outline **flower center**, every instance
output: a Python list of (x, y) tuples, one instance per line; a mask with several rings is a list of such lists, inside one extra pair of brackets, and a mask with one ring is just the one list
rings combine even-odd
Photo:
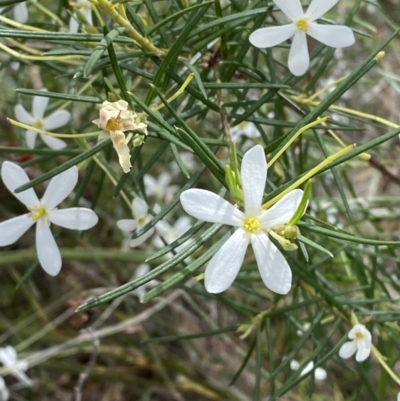
[(121, 119), (119, 115), (117, 117), (109, 119), (106, 124), (106, 130), (111, 131), (115, 131), (120, 130), (120, 127)]
[(45, 206), (39, 205), (41, 206), (39, 206), (31, 212), (31, 218), (35, 221), (36, 221), (46, 216), (48, 212)]
[(359, 340), (364, 339), (364, 335), (360, 332), (357, 332), (355, 335), (356, 339)]
[(244, 222), (244, 229), (249, 232), (251, 233), (255, 233), (259, 231), (261, 226), (259, 221), (258, 219), (253, 217), (248, 217)]
[(309, 24), (307, 19), (305, 18), (299, 18), (301, 19), (297, 20), (296, 25), (299, 30), (303, 32), (307, 32), (309, 28)]
[(38, 128), (36, 129), (41, 129), (43, 128), (43, 124), (41, 119), (39, 119), (35, 121), (33, 125), (33, 127)]

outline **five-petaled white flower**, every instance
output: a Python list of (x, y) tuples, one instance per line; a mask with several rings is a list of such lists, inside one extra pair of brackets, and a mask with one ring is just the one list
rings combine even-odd
[(104, 131), (99, 136), (99, 140), (103, 139), (110, 135), (114, 147), (117, 152), (119, 158), (119, 162), (125, 174), (126, 172), (127, 174), (132, 166), (130, 160), (130, 153), (129, 148), (126, 142), (125, 131), (134, 130), (140, 130), (147, 136), (147, 124), (140, 122), (136, 122), (138, 116), (128, 108), (128, 104), (125, 100), (121, 100), (114, 102), (104, 101), (100, 107), (99, 118), (91, 121)]
[(343, 344), (339, 351), (339, 356), (344, 359), (350, 358), (356, 352), (356, 361), (361, 362), (365, 360), (369, 357), (371, 350), (371, 342), (372, 338), (371, 334), (365, 326), (361, 324), (355, 324), (348, 334), (349, 339), (352, 340)]
[(232, 283), (236, 277), (243, 262), (248, 245), (251, 242), (261, 277), (265, 285), (271, 290), (280, 294), (287, 294), (291, 287), (292, 275), (291, 270), (284, 256), (268, 237), (268, 230), (287, 224), (295, 213), (302, 199), (303, 191), (299, 189), (293, 190), (287, 194), (268, 210), (262, 210), (262, 201), (267, 175), (267, 164), (262, 146), (256, 145), (245, 153), (242, 161), (241, 176), (245, 211), (243, 212), (219, 196), (209, 191), (200, 189), (190, 189), (183, 192), (180, 197), (183, 208), (189, 215), (207, 222), (227, 224), (238, 228), (233, 234), (211, 259), (205, 271), (205, 286), (207, 291), (211, 293), (219, 293), (225, 291)]
[(177, 185), (170, 185), (172, 178), (171, 174), (167, 172), (163, 172), (156, 178), (146, 173), (143, 178), (145, 188), (147, 196), (154, 196), (158, 199), (162, 200), (165, 199), (167, 203), (171, 200), (174, 194), (179, 188)]
[[(153, 217), (148, 211), (148, 205), (143, 199), (139, 198), (134, 198), (132, 202), (132, 211), (135, 219), (122, 219), (117, 222), (117, 226), (123, 233), (126, 238), (126, 242), (127, 242), (131, 248), (139, 246), (147, 240), (155, 231), (154, 227), (151, 228), (142, 235), (132, 240), (130, 239), (133, 232), (142, 229), (145, 225), (151, 221)], [(160, 207), (155, 204), (154, 211), (156, 213), (160, 212)]]
[[(76, 0), (75, 5), (76, 8), (80, 14), (86, 21), (89, 25), (93, 25), (92, 12), (92, 4), (87, 0)], [(79, 20), (77, 16), (76, 12), (74, 12), (70, 19), (69, 24), (69, 29), (71, 33), (77, 33), (79, 29)]]
[[(71, 115), (69, 111), (65, 110), (60, 110), (56, 111), (45, 118), (43, 117), (49, 101), (49, 97), (35, 96), (34, 95), (32, 105), (32, 114), (34, 115), (29, 114), (21, 104), (17, 104), (14, 109), (15, 116), (19, 122), (41, 129), (49, 131), (61, 127), (70, 121)], [(67, 144), (61, 139), (44, 135), (40, 135), (41, 138), (47, 146), (53, 149), (63, 149)], [(37, 135), (37, 132), (30, 130), (26, 130), (26, 142), (28, 147), (32, 149), (34, 148)], [(41, 91), (48, 91), (44, 87)]]
[(12, 369), (12, 374), (22, 383), (29, 387), (32, 386), (32, 381), (24, 372), (28, 369), (28, 365), (27, 361), (23, 360), (18, 360), (16, 350), (11, 346), (7, 346), (0, 349), (0, 361), (4, 366), (4, 367)]
[(22, 168), (12, 162), (4, 162), (2, 165), (1, 174), (4, 184), (13, 195), (28, 208), (29, 213), (5, 221), (0, 224), (0, 246), (7, 246), (17, 241), (32, 225), (36, 223), (36, 247), (39, 261), (44, 270), (49, 274), (53, 276), (57, 275), (61, 269), (62, 263), (60, 252), (50, 229), (50, 223), (66, 228), (76, 230), (84, 230), (92, 228), (99, 221), (97, 216), (91, 209), (77, 207), (60, 210), (56, 207), (71, 193), (78, 180), (78, 170), (75, 166), (52, 178), (40, 201), (32, 188), (18, 193), (13, 192), (16, 188), (29, 182), (29, 178)]
[(292, 37), (293, 39), (289, 55), (289, 59), (288, 63), (289, 69), (293, 74), (299, 76), (304, 74), (307, 70), (310, 63), (306, 34), (328, 46), (336, 48), (349, 46), (354, 44), (355, 40), (353, 32), (349, 27), (332, 25), (320, 25), (316, 21), (336, 4), (339, 0), (312, 0), (306, 13), (303, 12), (300, 0), (273, 0), (276, 5), (292, 20), (292, 23), (282, 26), (262, 28), (255, 31), (250, 35), (249, 39), (252, 45), (259, 48), (263, 48), (272, 47), (283, 42)]
[(0, 401), (8, 401), (9, 397), (9, 392), (5, 383), (4, 379), (0, 376)]

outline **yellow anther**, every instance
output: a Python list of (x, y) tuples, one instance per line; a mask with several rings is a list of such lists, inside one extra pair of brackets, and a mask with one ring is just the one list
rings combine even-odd
[(43, 127), (43, 125), (42, 120), (36, 120), (33, 125), (34, 127), (38, 129), (42, 129)]
[(32, 211), (31, 216), (34, 221), (36, 221), (43, 217), (47, 215), (47, 209), (43, 206), (39, 206), (34, 210)]
[(356, 339), (360, 340), (363, 339), (364, 339), (364, 335), (360, 332), (357, 332), (355, 335)]
[(244, 223), (244, 229), (249, 232), (251, 233), (255, 233), (259, 231), (261, 227), (260, 223), (258, 219), (253, 217), (249, 217), (251, 218), (247, 218)]
[(116, 117), (118, 118), (111, 118), (111, 119), (107, 121), (106, 126), (106, 130), (110, 131), (114, 131), (121, 130), (120, 119), (120, 117)]
[(307, 19), (306, 18), (302, 18), (298, 20), (297, 19), (296, 25), (299, 30), (303, 32), (307, 32), (309, 28), (309, 24)]

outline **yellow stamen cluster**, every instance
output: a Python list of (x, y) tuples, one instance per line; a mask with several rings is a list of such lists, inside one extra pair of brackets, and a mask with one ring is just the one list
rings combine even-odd
[(244, 222), (244, 229), (249, 232), (251, 233), (255, 233), (259, 231), (261, 227), (260, 223), (258, 219), (253, 217), (248, 217)]
[(42, 129), (43, 127), (43, 125), (42, 120), (36, 120), (33, 125), (33, 127), (37, 128), (38, 129)]
[(364, 337), (363, 333), (359, 332), (358, 331), (355, 335), (356, 339), (359, 340), (364, 339)]
[(309, 24), (306, 18), (302, 18), (296, 21), (296, 25), (299, 30), (303, 32), (307, 32), (309, 28)]
[(36, 221), (46, 216), (47, 214), (47, 209), (43, 206), (38, 206), (36, 209), (31, 212), (31, 218), (35, 221)]

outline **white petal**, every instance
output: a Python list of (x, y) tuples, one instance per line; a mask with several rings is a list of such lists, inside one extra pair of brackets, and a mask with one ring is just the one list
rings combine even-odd
[(21, 216), (15, 217), (0, 223), (0, 246), (7, 246), (15, 242), (33, 225), (35, 221), (26, 214)]
[(198, 189), (190, 189), (181, 193), (180, 199), (183, 209), (190, 215), (200, 220), (215, 223), (221, 223), (234, 226), (242, 226), (243, 214), (241, 211), (218, 195), (206, 190)]
[(39, 202), (39, 201), (32, 187), (31, 188), (19, 193), (14, 193), (14, 190), (18, 187), (30, 181), (29, 178), (23, 169), (17, 165), (11, 162), (6, 161), (2, 164), (2, 168), (1, 173), (2, 179), (5, 185), (12, 194), (29, 209), (33, 209)]
[(43, 129), (49, 131), (56, 128), (61, 127), (69, 122), (71, 118), (71, 115), (69, 111), (65, 110), (59, 110), (46, 117), (43, 121)]
[(7, 346), (3, 348), (0, 348), (0, 362), (6, 367), (11, 366), (15, 364), (17, 360), (17, 353), (14, 347), (10, 346)]
[(244, 154), (242, 161), (241, 170), (241, 176), (244, 200), (245, 212), (246, 216), (258, 217), (261, 210), (261, 205), (265, 187), (267, 174), (267, 166), (263, 147), (260, 145), (256, 145)]
[(358, 332), (359, 333), (363, 335), (361, 336), (366, 336), (368, 332), (369, 335), (368, 338), (371, 339), (371, 336), (369, 332), (364, 325), (360, 324), (355, 324), (349, 332), (348, 337), (351, 339), (355, 339)]
[(233, 235), (227, 240), (212, 258), (206, 268), (205, 273), (205, 287), (208, 292), (216, 294), (224, 291), (229, 288), (235, 279), (243, 262), (244, 257), (249, 243), (249, 236), (243, 229), (237, 229)]
[(295, 34), (296, 30), (295, 26), (292, 22), (291, 24), (281, 26), (262, 28), (255, 31), (249, 36), (249, 40), (252, 45), (258, 48), (266, 48), (275, 46), (285, 41), (290, 38)]
[(149, 196), (153, 195), (155, 192), (157, 188), (157, 182), (155, 178), (148, 174), (145, 174), (143, 178), (144, 185), (146, 190), (146, 194)]
[(15, 21), (23, 24), (27, 22), (29, 16), (27, 6), (25, 2), (24, 2), (17, 4), (14, 8), (13, 12)]
[(293, 75), (300, 76), (304, 74), (307, 70), (310, 62), (309, 57), (307, 41), (305, 33), (298, 31), (294, 36), (289, 55), (288, 65), (289, 69)]
[(36, 232), (36, 247), (39, 261), (42, 267), (48, 274), (52, 276), (56, 276), (60, 271), (62, 266), (62, 262), (60, 252), (54, 238), (52, 234), (49, 226), (47, 220), (42, 218), (37, 221)]
[(50, 148), (56, 150), (62, 149), (66, 147), (67, 146), (66, 142), (58, 138), (49, 136), (47, 135), (40, 135), (44, 143)]
[(349, 27), (345, 26), (327, 25), (323, 25), (311, 23), (307, 32), (311, 37), (328, 46), (336, 48), (340, 48), (350, 46), (355, 43), (355, 39), (353, 31)]
[(310, 361), (304, 368), (301, 372), (300, 375), (301, 376), (305, 375), (311, 371), (314, 367), (314, 362), (312, 361)]
[(295, 189), (287, 194), (281, 199), (277, 202), (269, 209), (265, 211), (259, 216), (259, 220), (263, 229), (272, 228), (282, 225), (287, 224), (293, 216), (297, 209), (301, 201), (303, 195), (303, 191), (299, 189)]
[(28, 147), (28, 148), (32, 149), (36, 146), (35, 145), (37, 134), (37, 132), (31, 130), (27, 130), (25, 134), (25, 140)]
[(139, 237), (134, 239), (129, 242), (129, 246), (133, 248), (136, 247), (137, 247), (144, 243), (147, 239), (151, 237), (155, 231), (155, 229), (153, 228), (151, 228), (142, 235)]
[(123, 219), (118, 221), (117, 222), (117, 227), (122, 231), (126, 233), (133, 232), (137, 227), (137, 221), (132, 219)]
[[(46, 97), (38, 96), (34, 96), (33, 100), (32, 109), (33, 117), (36, 119), (42, 119), (48, 104), (50, 98)], [(47, 92), (47, 89), (44, 88), (40, 90), (44, 91), (42, 92)]]
[(77, 33), (79, 29), (79, 21), (78, 23), (77, 18), (75, 12), (70, 18), (69, 23), (69, 29), (70, 33)]
[(173, 229), (177, 232), (179, 236), (183, 234), (189, 230), (192, 226), (192, 224), (189, 218), (185, 216), (183, 216), (179, 218), (178, 219), (175, 223)]
[(77, 183), (78, 179), (78, 169), (75, 165), (69, 169), (59, 174), (51, 179), (49, 184), (47, 188), (41, 201), (48, 209), (52, 209), (61, 203), (73, 190)]
[(14, 108), (14, 112), (16, 119), (20, 122), (24, 124), (31, 125), (33, 125), (34, 122), (34, 118), (29, 114), (21, 104), (17, 104)]
[(273, 0), (276, 5), (292, 20), (298, 19), (304, 15), (300, 0)]
[(135, 277), (139, 277), (145, 274), (149, 271), (150, 271), (150, 265), (145, 263), (143, 263), (138, 266), (135, 273)]
[[(92, 14), (91, 9), (88, 9), (84, 8), (81, 12), (86, 20), (90, 25), (93, 25)], [(87, 5), (90, 6), (90, 3)]]
[(370, 343), (369, 345), (367, 341), (358, 340), (360, 341), (356, 341), (357, 349), (358, 349), (356, 355), (356, 361), (361, 362), (365, 360), (369, 357), (371, 350), (371, 348)]
[(134, 198), (132, 202), (132, 208), (135, 219), (138, 220), (146, 217), (148, 213), (148, 206), (146, 202), (143, 199), (139, 198)]
[(267, 288), (276, 293), (281, 294), (286, 294), (291, 290), (292, 274), (291, 270), (286, 260), (278, 248), (269, 240), (268, 236), (265, 232), (261, 231), (256, 234), (251, 234), (251, 241), (260, 274), (263, 281)]
[(9, 392), (6, 386), (4, 379), (1, 376), (0, 378), (0, 401), (8, 401), (9, 397)]
[[(339, 1), (337, 0), (312, 0), (309, 6), (305, 15), (311, 20), (313, 21), (321, 17), (329, 10)], [(284, 1), (286, 0), (281, 0)]]
[(342, 345), (339, 351), (339, 356), (344, 359), (347, 359), (351, 357), (357, 350), (356, 342), (354, 341), (349, 341), (351, 342), (347, 342)]
[(315, 370), (314, 375), (315, 379), (321, 381), (326, 379), (327, 378), (327, 374), (326, 370), (320, 367), (317, 367)]
[(156, 224), (155, 228), (158, 234), (164, 237), (169, 235), (173, 230), (172, 226), (168, 223), (162, 220)]
[(90, 209), (86, 208), (78, 207), (59, 210), (54, 210), (49, 213), (49, 220), (53, 223), (59, 226), (70, 229), (77, 230), (86, 230), (91, 228), (96, 225), (98, 221), (98, 217), (95, 212)]
[(290, 368), (293, 370), (298, 370), (300, 366), (300, 365), (298, 361), (293, 359), (293, 360), (290, 361)]

